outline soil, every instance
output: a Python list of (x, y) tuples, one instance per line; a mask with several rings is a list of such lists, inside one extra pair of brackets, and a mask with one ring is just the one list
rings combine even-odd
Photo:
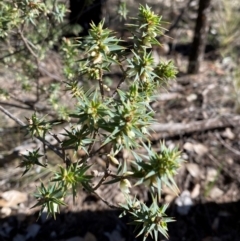
[[(167, 213), (177, 221), (169, 224), (169, 241), (240, 241), (240, 118), (238, 111), (236, 92), (233, 86), (233, 70), (234, 62), (230, 59), (222, 58), (214, 45), (210, 52), (206, 53), (199, 75), (186, 75), (187, 58), (186, 49), (179, 48), (169, 51), (155, 50), (164, 59), (173, 59), (179, 70), (176, 80), (171, 82), (158, 93), (158, 101), (152, 103), (152, 107), (156, 110), (156, 118), (159, 124), (152, 136), (152, 143), (155, 149), (159, 149), (160, 143), (164, 139), (167, 146), (172, 148), (177, 147), (182, 151), (182, 157), (185, 161), (176, 176), (176, 182), (180, 190), (178, 198), (171, 190), (164, 188), (161, 203), (170, 203)], [(27, 240), (46, 241), (124, 241), (142, 240), (142, 237), (135, 238), (132, 226), (127, 224), (129, 221), (127, 216), (119, 220), (119, 211), (110, 208), (101, 202), (98, 197), (92, 196), (83, 191), (79, 191), (79, 197), (74, 205), (71, 199), (67, 200), (69, 206), (63, 209), (56, 219), (50, 218), (46, 219), (45, 212), (39, 218), (37, 209), (29, 209), (35, 202), (31, 194), (35, 189), (39, 177), (43, 180), (47, 180), (48, 173), (34, 175), (21, 179), (22, 169), (16, 168), (19, 164), (19, 156), (13, 151), (16, 146), (22, 146), (22, 142), (27, 139), (17, 126), (1, 115), (2, 121), (1, 125), (0, 162), (0, 192), (1, 196), (11, 190), (19, 190), (14, 195), (23, 197), (23, 202), (16, 202), (11, 207), (0, 199), (0, 241), (23, 241)], [(170, 35), (175, 40), (166, 41), (166, 45), (186, 46), (186, 39), (191, 39), (192, 33), (185, 25), (178, 24)], [(174, 8), (161, 1), (156, 1), (168, 11), (164, 13), (166, 18), (172, 15), (177, 17), (186, 1), (178, 1)], [(112, 189), (101, 189), (100, 194), (106, 195), (111, 203), (116, 203), (122, 198), (115, 193), (116, 186)], [(136, 190), (141, 198), (148, 202), (148, 190)], [(15, 109), (11, 110), (20, 112), (18, 116), (22, 117), (29, 113)], [(189, 11), (189, 15), (195, 14), (194, 8)], [(190, 20), (187, 25), (191, 29), (193, 24)], [(57, 160), (52, 164), (52, 168), (56, 167)], [(184, 41), (178, 37), (185, 35)], [(113, 78), (118, 80), (118, 72)], [(162, 236), (159, 240), (168, 240)], [(135, 4), (131, 3), (133, 9)], [(151, 240), (150, 236), (147, 240)]]

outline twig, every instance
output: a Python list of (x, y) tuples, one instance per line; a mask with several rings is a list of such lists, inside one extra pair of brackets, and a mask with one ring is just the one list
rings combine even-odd
[(46, 150), (46, 146), (43, 142), (44, 155), (45, 159), (45, 163), (48, 164), (48, 158)]
[[(49, 116), (55, 117), (56, 115), (53, 113), (48, 112), (50, 111), (50, 109), (45, 107), (37, 107), (35, 106), (33, 110), (33, 106), (30, 105), (30, 102), (27, 103), (29, 104), (24, 103), (30, 107), (26, 107), (16, 104), (12, 103), (2, 102), (0, 100), (0, 105), (8, 106), (17, 108), (31, 111), (43, 112), (43, 113), (47, 111)], [(16, 99), (15, 101), (17, 101)]]
[(61, 146), (62, 154), (62, 158), (64, 162), (66, 165), (66, 167), (69, 167), (71, 164), (71, 160), (67, 158), (66, 152), (65, 151), (66, 149), (62, 146), (62, 142), (58, 137), (57, 135), (52, 133), (50, 131), (48, 132), (56, 141), (57, 139), (57, 141)]
[(219, 160), (216, 159), (211, 153), (207, 153), (207, 155), (211, 160), (212, 161), (219, 167), (220, 167), (222, 171), (223, 171), (230, 177), (234, 180), (237, 181), (238, 184), (240, 184), (240, 182), (239, 178), (235, 178), (237, 177), (225, 166), (227, 165), (223, 165), (223, 163), (220, 164)]
[(25, 107), (20, 105), (14, 104), (12, 103), (0, 102), (0, 105), (5, 105), (17, 108), (22, 109), (29, 110), (33, 110), (33, 109), (29, 107)]
[(41, 71), (49, 77), (58, 81), (62, 82), (63, 81), (61, 77), (56, 75), (57, 74), (53, 74), (48, 71), (42, 66), (41, 67), (41, 63), (40, 62), (39, 70)]
[(220, 136), (218, 133), (215, 133), (216, 136), (219, 140), (223, 146), (224, 146), (235, 154), (240, 156), (240, 151), (237, 150), (228, 145)]
[(13, 95), (10, 93), (8, 93), (9, 97), (16, 101), (28, 106), (34, 110), (33, 108), (34, 106), (35, 101), (29, 100), (22, 100), (18, 98), (17, 98)]
[(110, 173), (109, 169), (107, 169), (104, 174), (104, 175), (100, 180), (96, 186), (92, 188), (93, 191), (97, 190), (106, 179), (110, 174)]
[(29, 51), (36, 60), (37, 68), (38, 68), (36, 84), (37, 84), (36, 89), (36, 95), (37, 97), (35, 101), (34, 101), (35, 103), (39, 101), (40, 95), (39, 89), (40, 91), (39, 80), (40, 64), (39, 59), (37, 55), (32, 49), (30, 46), (30, 44), (33, 48), (35, 46), (25, 38), (21, 30), (17, 31), (19, 32), (20, 36), (24, 43), (24, 44)]
[(169, 34), (171, 32), (172, 32), (173, 29), (177, 27), (178, 24), (184, 15), (184, 14), (188, 9), (190, 5), (193, 0), (189, 0), (186, 7), (183, 7), (180, 13), (176, 19), (173, 23), (168, 30), (165, 31), (164, 35)]
[[(44, 138), (37, 136), (34, 137), (36, 138), (49, 147), (49, 149), (50, 149), (56, 154), (63, 159), (65, 158), (65, 157), (56, 147), (52, 145), (47, 141)], [(27, 125), (19, 119), (13, 115), (8, 111), (0, 105), (0, 110), (6, 115), (13, 120), (18, 124), (23, 127), (27, 127)], [(66, 159), (66, 160), (66, 161), (70, 163), (72, 162), (67, 158)]]
[(116, 88), (112, 95), (113, 99), (117, 93), (117, 91), (121, 86), (124, 81), (125, 81), (126, 75), (126, 74), (121, 64), (120, 66), (119, 64), (121, 71), (122, 69), (123, 75)]
[(195, 121), (188, 123), (160, 123), (152, 124), (149, 129), (153, 131), (153, 132), (157, 132), (157, 138), (167, 138), (185, 134), (191, 134), (191, 133), (207, 131), (212, 130), (229, 127), (239, 126), (240, 124), (240, 116), (221, 116), (217, 118), (207, 119), (208, 120)]
[(8, 111), (3, 107), (0, 105), (0, 110), (6, 115), (17, 123), (23, 127), (25, 127), (26, 126), (24, 122), (21, 121), (21, 120), (14, 116)]
[(93, 147), (96, 140), (96, 136), (98, 132), (98, 130), (96, 131), (94, 131), (93, 136), (93, 138), (92, 138), (94, 141), (90, 143), (90, 144), (88, 148), (87, 153), (90, 153), (91, 152)]
[(89, 157), (93, 157), (95, 155), (100, 152), (100, 150), (104, 148), (108, 143), (105, 144), (101, 146), (96, 150), (90, 154), (89, 153)]
[(104, 199), (98, 194), (95, 192), (92, 193), (94, 194), (103, 202), (108, 206), (111, 208), (116, 209), (121, 209), (121, 208), (110, 203)]
[(29, 51), (34, 57), (35, 58), (38, 60), (38, 56), (36, 54), (29, 45), (27, 41), (23, 35), (21, 30), (18, 31), (20, 35), (22, 40), (23, 40), (24, 44)]
[(100, 68), (99, 70), (100, 72), (99, 85), (100, 91), (102, 98), (103, 100), (104, 98), (104, 94), (103, 81), (102, 76), (103, 78), (103, 72)]

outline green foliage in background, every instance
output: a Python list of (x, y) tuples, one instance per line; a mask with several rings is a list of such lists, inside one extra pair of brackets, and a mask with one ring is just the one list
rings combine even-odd
[[(133, 45), (127, 48), (123, 46), (123, 41), (115, 36), (114, 32), (104, 26), (104, 21), (97, 25), (92, 22), (88, 37), (79, 39), (64, 39), (60, 49), (64, 65), (63, 70), (66, 79), (64, 85), (73, 98), (68, 101), (73, 103), (72, 109), (64, 112), (65, 122), (70, 127), (60, 134), (54, 134), (56, 122), (49, 122), (47, 118), (34, 113), (28, 120), (27, 129), (32, 136), (41, 140), (44, 145), (51, 146), (46, 138), (47, 133), (52, 135), (59, 144), (52, 149), (62, 160), (57, 171), (53, 172), (49, 187), (41, 183), (36, 196), (37, 202), (35, 206), (41, 206), (40, 214), (44, 209), (55, 218), (64, 202), (65, 195), (72, 195), (74, 200), (79, 188), (84, 188), (87, 192), (97, 195), (96, 190), (102, 186), (118, 183), (125, 197), (125, 202), (115, 207), (122, 210), (122, 216), (128, 214), (136, 227), (137, 235), (143, 234), (143, 241), (150, 235), (157, 241), (159, 232), (168, 238), (167, 223), (174, 221), (165, 214), (167, 205), (159, 206), (159, 201), (163, 185), (167, 185), (176, 192), (178, 191), (174, 178), (181, 163), (180, 153), (175, 149), (168, 149), (164, 143), (160, 143), (161, 148), (157, 153), (153, 148), (150, 140), (151, 134), (149, 127), (154, 121), (154, 111), (151, 107), (150, 103), (155, 100), (155, 91), (169, 80), (175, 77), (176, 70), (172, 62), (161, 62), (155, 65), (151, 50), (158, 43), (157, 37), (162, 34), (161, 17), (157, 16), (148, 6), (140, 6), (138, 15), (135, 19), (135, 23), (128, 26), (132, 34)], [(37, 78), (36, 74), (40, 61), (57, 40), (61, 33), (55, 25), (63, 21), (66, 7), (57, 1), (48, 1), (44, 2), (26, 1), (6, 1), (2, 4), (0, 22), (1, 26), (1, 41), (8, 42), (14, 36), (19, 38), (26, 51), (17, 53), (9, 58), (4, 59), (5, 65), (9, 68), (19, 62), (22, 68), (21, 73), (29, 85), (23, 86), (25, 90), (31, 90), (30, 80)], [(25, 167), (24, 175), (35, 165), (39, 165), (47, 169), (49, 163), (37, 160), (44, 154), (38, 149), (24, 156), (20, 166)], [(131, 195), (131, 187), (141, 185), (148, 187), (152, 197), (152, 203), (149, 207)], [(94, 161), (96, 156), (101, 156), (105, 163), (105, 170), (97, 184), (93, 185), (98, 170), (93, 170)], [(121, 71), (122, 77), (116, 87), (109, 85), (104, 78), (106, 74), (113, 73), (112, 67)], [(57, 85), (50, 85), (49, 102), (58, 107), (61, 96), (55, 94), (62, 91)], [(67, 154), (67, 150), (73, 150), (75, 154), (81, 150), (84, 154), (80, 158), (75, 155), (70, 158)], [(120, 15), (125, 18), (125, 7), (121, 4)], [(124, 158), (121, 154), (123, 150), (129, 152), (129, 158)], [(138, 152), (139, 148), (145, 149), (146, 155)], [(117, 172), (112, 171), (112, 167), (117, 167)], [(16, 45), (12, 51), (19, 50)], [(101, 197), (104, 202), (108, 204), (105, 199)]]
[(232, 98), (235, 103), (235, 110), (239, 115), (240, 111), (240, 76), (239, 65), (240, 61), (239, 52), (240, 44), (239, 46), (240, 40), (240, 31), (239, 27), (240, 23), (240, 17), (239, 12), (240, 6), (240, 2), (236, 0), (230, 2), (226, 0), (220, 0), (217, 6), (217, 10), (214, 16), (215, 17), (218, 40), (220, 44), (220, 54), (230, 66), (231, 72), (227, 74), (231, 75), (230, 80), (231, 78), (233, 89), (233, 94)]
[(0, 2), (0, 46), (1, 50), (0, 55), (0, 67), (3, 72), (7, 74), (8, 78), (14, 79), (14, 85), (18, 86), (19, 91), (26, 93), (26, 96), (29, 96), (27, 101), (23, 100), (20, 96), (16, 96), (4, 85), (0, 85), (0, 99), (17, 101), (22, 104), (24, 108), (37, 109), (36, 105), (42, 97), (49, 99), (49, 105), (44, 108), (49, 115), (50, 109), (54, 110), (60, 117), (64, 117), (64, 113), (60, 113), (63, 109), (56, 105), (58, 83), (54, 84), (49, 88), (45, 86), (41, 83), (40, 78), (43, 72), (49, 74), (45, 67), (44, 62), (52, 52), (53, 48), (58, 46), (62, 35), (67, 31), (65, 17), (68, 11), (66, 3), (60, 0), (53, 1), (51, 0), (42, 1), (32, 0), (33, 1), (25, 0), (20, 1), (16, 0), (11, 1), (5, 0)]

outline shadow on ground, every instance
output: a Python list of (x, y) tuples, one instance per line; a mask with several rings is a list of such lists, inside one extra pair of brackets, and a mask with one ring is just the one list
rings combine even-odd
[[(59, 214), (56, 220), (50, 219), (45, 220), (43, 216), (36, 221), (38, 213), (33, 216), (11, 216), (0, 220), (0, 241), (29, 241), (33, 240), (38, 241), (95, 241), (124, 241), (142, 240), (142, 237), (134, 238), (133, 227), (125, 224), (129, 222), (128, 217), (121, 219), (118, 218), (119, 213), (116, 211), (107, 210), (105, 211), (85, 211), (74, 213), (71, 212)], [(192, 207), (188, 215), (183, 216), (177, 213), (176, 206), (171, 206), (168, 211), (168, 215), (175, 217), (176, 222), (169, 224), (169, 241), (240, 241), (240, 201), (237, 202), (221, 204), (212, 203), (199, 204)], [(159, 240), (165, 240), (163, 237)], [(150, 238), (146, 240), (152, 240)]]

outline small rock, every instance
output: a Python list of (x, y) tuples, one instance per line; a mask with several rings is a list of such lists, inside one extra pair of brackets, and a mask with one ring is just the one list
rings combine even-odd
[(2, 209), (1, 207), (0, 213), (0, 217), (3, 218), (4, 218), (10, 215), (12, 211), (11, 208), (7, 207), (3, 207)]
[(226, 162), (230, 165), (231, 165), (235, 162), (234, 161), (231, 157), (227, 157), (229, 158), (226, 158)]
[(193, 152), (194, 151), (193, 144), (189, 142), (187, 142), (183, 145), (183, 149), (189, 152)]
[(195, 144), (194, 143), (193, 148), (197, 155), (198, 154), (200, 156), (202, 156), (208, 152), (208, 148), (202, 144), (198, 143), (200, 144)]
[(209, 167), (207, 168), (206, 181), (209, 182), (213, 182), (216, 178), (218, 174), (218, 172), (215, 168)]
[(214, 199), (218, 198), (222, 196), (224, 192), (220, 189), (217, 187), (213, 187), (210, 192), (209, 195), (212, 199)]
[(200, 193), (200, 185), (198, 182), (194, 187), (191, 193), (191, 197), (194, 199), (198, 197)]
[(189, 158), (189, 157), (186, 153), (182, 153), (182, 159), (184, 160), (188, 160)]
[(191, 176), (195, 178), (199, 177), (200, 173), (200, 170), (198, 165), (194, 163), (188, 163), (187, 162), (186, 167)]
[(190, 95), (186, 97), (186, 98), (188, 102), (192, 102), (197, 99), (197, 95), (195, 94), (190, 94)]
[(226, 128), (226, 129), (222, 134), (222, 136), (231, 140), (233, 140), (235, 137), (235, 135), (230, 128)]
[(6, 205), (4, 206), (10, 207), (14, 207), (18, 204), (24, 202), (28, 199), (28, 197), (26, 193), (20, 192), (16, 190), (11, 190), (7, 191), (1, 194), (1, 197), (6, 201)]
[(184, 190), (179, 197), (176, 198), (175, 203), (177, 206), (177, 212), (181, 215), (187, 215), (189, 212), (191, 208), (191, 207), (193, 204), (190, 193), (188, 190)]

